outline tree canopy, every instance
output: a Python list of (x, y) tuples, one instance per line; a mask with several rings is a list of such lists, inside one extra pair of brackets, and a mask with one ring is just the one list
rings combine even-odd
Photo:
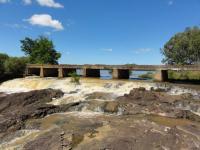
[(191, 28), (186, 28), (186, 30), (184, 32), (175, 34), (164, 46), (161, 50), (162, 54), (166, 57), (163, 59), (163, 63), (174, 65), (173, 64), (187, 65), (200, 63), (200, 28), (198, 27), (193, 27)]
[(42, 37), (40, 37), (36, 39), (35, 40), (27, 37), (23, 40), (21, 40), (21, 48), (24, 53), (25, 51), (25, 56), (26, 54), (29, 58), (30, 63), (37, 64), (58, 64), (58, 60), (61, 56), (61, 54), (55, 50), (55, 48), (53, 42), (46, 37), (40, 36)]

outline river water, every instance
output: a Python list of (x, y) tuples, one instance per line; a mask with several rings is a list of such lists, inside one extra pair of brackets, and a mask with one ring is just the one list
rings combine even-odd
[[(148, 73), (146, 72), (150, 72), (154, 73), (154, 71), (131, 71), (130, 75), (129, 80), (152, 80), (150, 79), (145, 78), (141, 78), (138, 76)], [(99, 78), (103, 79), (107, 80), (105, 79), (109, 80), (107, 79), (112, 79), (112, 74), (110, 70), (100, 70), (100, 75), (101, 77)], [(83, 73), (81, 69), (77, 69), (77, 74), (79, 75), (83, 75)]]

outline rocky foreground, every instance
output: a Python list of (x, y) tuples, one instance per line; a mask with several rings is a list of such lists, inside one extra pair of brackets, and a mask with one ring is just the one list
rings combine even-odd
[(113, 100), (112, 94), (108, 93), (98, 92), (87, 94), (84, 101), (74, 102), (57, 106), (50, 103), (54, 99), (58, 99), (64, 95), (63, 91), (48, 89), (16, 94), (11, 94), (7, 95), (0, 93), (0, 149), (14, 149), (37, 150), (60, 150), (64, 149), (69, 150), (73, 149), (80, 150), (180, 150), (178, 149), (196, 150), (200, 149), (200, 100), (194, 98), (189, 94), (185, 94), (177, 96), (171, 96), (164, 92), (157, 90), (148, 91), (143, 88), (134, 89), (128, 94), (118, 97)]

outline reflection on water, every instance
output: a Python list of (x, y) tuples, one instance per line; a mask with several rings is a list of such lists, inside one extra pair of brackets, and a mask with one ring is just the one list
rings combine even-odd
[(130, 76), (129, 79), (132, 80), (151, 80), (153, 79), (145, 78), (140, 78), (140, 75), (144, 75), (145, 74), (150, 73), (154, 74), (156, 72), (154, 71), (132, 71)]
[(110, 70), (101, 70), (100, 73), (101, 77), (99, 78), (103, 79), (107, 80), (105, 79), (109, 80), (107, 79), (112, 79), (112, 71)]
[(81, 69), (77, 69), (76, 72), (79, 76), (83, 76), (83, 70)]
[[(145, 74), (149, 72), (154, 73), (154, 71), (131, 71), (130, 75), (129, 80), (150, 80), (152, 79), (145, 78), (141, 78), (138, 76)], [(101, 75), (100, 79), (103, 79), (107, 80), (112, 79), (112, 71), (110, 70), (100, 70), (100, 75)], [(77, 69), (77, 74), (81, 76), (83, 75), (83, 70), (81, 69)]]

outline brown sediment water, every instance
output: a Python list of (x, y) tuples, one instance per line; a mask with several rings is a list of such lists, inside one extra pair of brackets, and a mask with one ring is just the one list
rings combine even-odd
[(185, 119), (179, 119), (167, 117), (160, 116), (154, 115), (149, 115), (147, 118), (152, 121), (160, 125), (168, 126), (171, 127), (182, 126), (195, 124), (195, 123), (189, 120)]

